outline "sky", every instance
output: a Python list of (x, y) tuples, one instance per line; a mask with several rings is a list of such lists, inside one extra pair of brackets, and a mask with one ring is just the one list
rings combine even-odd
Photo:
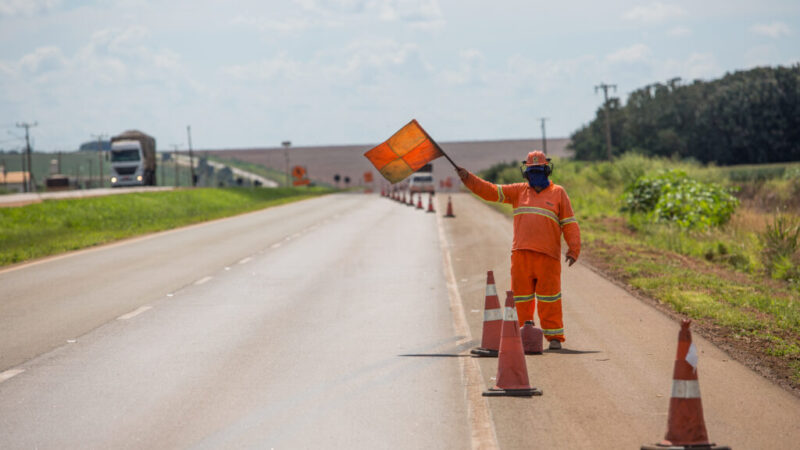
[(0, 149), (14, 149), (24, 145), (21, 122), (37, 122), (31, 133), (35, 151), (73, 150), (98, 134), (112, 135), (136, 128), (156, 137), (158, 149), (186, 148), (189, 124), (194, 149), (277, 147), (287, 139), (295, 146), (379, 143), (415, 117), (436, 141), (457, 141), (541, 138), (541, 118), (545, 116), (547, 137), (566, 137), (593, 118), (604, 97), (594, 89), (600, 83), (615, 84), (620, 99), (639, 87), (679, 77), (687, 81), (716, 79), (730, 72), (761, 66), (787, 66), (800, 63), (800, 3), (796, 0), (611, 1), (347, 0), (173, 0), (166, 2), (135, 0), (0, 0)]

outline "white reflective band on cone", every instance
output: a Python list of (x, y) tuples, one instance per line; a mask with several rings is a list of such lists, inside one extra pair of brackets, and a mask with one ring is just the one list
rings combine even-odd
[(518, 319), (516, 311), (517, 310), (513, 307), (505, 307), (504, 310), (504, 320), (507, 321), (517, 321)]
[(499, 309), (493, 309), (485, 310), (484, 313), (484, 322), (491, 321), (503, 320), (502, 311), (502, 310), (498, 308)]
[(671, 398), (700, 398), (699, 384), (697, 380), (673, 380)]
[(496, 287), (494, 284), (490, 284), (486, 286), (486, 296), (497, 296), (497, 292)]

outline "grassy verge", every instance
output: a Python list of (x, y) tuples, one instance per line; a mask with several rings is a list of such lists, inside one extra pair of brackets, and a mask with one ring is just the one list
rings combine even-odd
[(17, 208), (0, 208), (0, 266), (101, 244), (133, 236), (169, 229), (291, 202), (332, 192), (322, 188), (282, 188), (268, 189), (229, 188), (225, 189), (197, 189), (147, 193), (136, 193), (101, 197), (48, 201)]
[[(582, 257), (603, 272), (675, 314), (693, 319), (697, 331), (725, 349), (735, 358), (796, 393), (800, 391), (800, 280), (774, 279), (765, 262), (764, 228), (774, 221), (774, 214), (741, 206), (726, 226), (704, 230), (685, 230), (673, 225), (648, 223), (643, 217), (621, 213), (621, 197), (624, 187), (641, 175), (667, 168), (681, 168), (696, 178), (730, 185), (737, 184), (726, 173), (735, 173), (737, 179), (743, 179), (749, 168), (735, 170), (703, 167), (696, 164), (628, 157), (612, 163), (559, 162), (553, 180), (567, 189), (581, 227), (583, 246)], [(798, 182), (791, 178), (771, 180), (773, 198), (797, 190)], [(514, 168), (498, 173), (497, 182), (520, 182), (519, 171)], [(510, 208), (504, 205), (499, 210), (510, 215)], [(763, 185), (764, 179), (755, 179), (756, 183)], [(783, 171), (770, 167), (776, 173)]]

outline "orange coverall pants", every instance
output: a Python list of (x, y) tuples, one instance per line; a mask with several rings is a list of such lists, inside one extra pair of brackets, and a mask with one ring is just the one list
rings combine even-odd
[(544, 336), (548, 341), (553, 340), (565, 341), (562, 316), (561, 291), (561, 265), (560, 260), (539, 252), (528, 250), (513, 250), (511, 257), (511, 286), (513, 293), (520, 327), (527, 320), (533, 320), (533, 315), (538, 302), (538, 312), (540, 323)]

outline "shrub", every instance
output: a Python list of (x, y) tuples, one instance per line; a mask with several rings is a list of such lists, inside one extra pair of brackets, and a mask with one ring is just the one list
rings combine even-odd
[(776, 214), (760, 236), (763, 247), (762, 256), (762, 261), (766, 270), (773, 278), (785, 280), (800, 281), (800, 218), (783, 214)]
[(642, 176), (627, 187), (623, 196), (623, 211), (634, 213), (646, 213), (651, 221), (675, 223), (683, 228), (708, 228), (728, 223), (739, 201), (720, 185), (713, 183), (704, 183), (689, 177), (685, 172), (678, 170), (669, 170), (653, 176)]

